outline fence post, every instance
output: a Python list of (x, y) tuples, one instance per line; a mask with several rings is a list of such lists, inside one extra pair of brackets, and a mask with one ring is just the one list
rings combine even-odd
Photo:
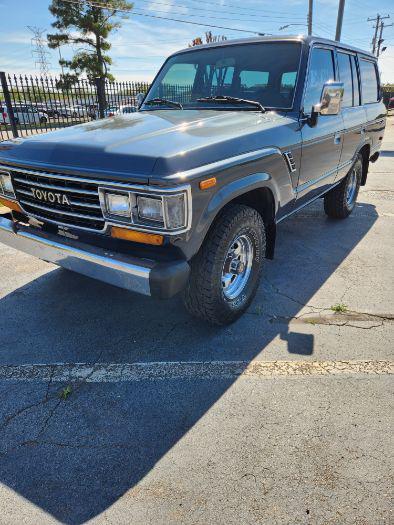
[(18, 131), (13, 111), (11, 97), (6, 78), (5, 72), (0, 72), (0, 78), (4, 99), (9, 117), (12, 132), (14, 138), (18, 138)]
[(105, 115), (104, 112), (106, 108), (106, 104), (105, 83), (105, 78), (101, 77), (96, 77), (95, 80), (96, 87), (97, 93), (97, 97), (99, 109), (99, 117), (103, 119)]

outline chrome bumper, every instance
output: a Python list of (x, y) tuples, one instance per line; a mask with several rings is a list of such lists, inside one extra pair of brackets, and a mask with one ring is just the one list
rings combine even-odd
[(6, 245), (43, 260), (121, 288), (159, 298), (168, 298), (179, 292), (186, 284), (191, 269), (186, 261), (177, 261), (169, 263), (159, 263), (149, 260), (143, 260), (117, 253), (113, 253), (106, 250), (58, 236), (33, 230), (27, 227), (16, 227), (13, 221), (0, 216), (0, 242)]

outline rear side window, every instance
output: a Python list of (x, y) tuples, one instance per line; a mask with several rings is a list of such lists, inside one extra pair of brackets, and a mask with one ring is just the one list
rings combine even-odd
[(333, 58), (333, 54), (331, 50), (319, 48), (313, 48), (311, 53), (306, 90), (304, 100), (304, 109), (308, 114), (311, 110), (313, 105), (320, 103), (323, 87), (326, 82), (335, 80), (335, 74)]
[(360, 59), (360, 65), (361, 79), (363, 104), (377, 102), (379, 99), (379, 95), (377, 71), (374, 63), (364, 59)]
[(360, 104), (360, 91), (359, 78), (357, 68), (356, 57), (352, 55), (350, 58), (351, 58), (352, 71), (353, 85), (354, 98), (353, 105), (355, 106), (359, 106)]
[(352, 73), (350, 59), (350, 55), (342, 53), (337, 53), (338, 61), (338, 65), (340, 81), (344, 84), (344, 93), (342, 102), (342, 106), (344, 108), (353, 106), (353, 94)]

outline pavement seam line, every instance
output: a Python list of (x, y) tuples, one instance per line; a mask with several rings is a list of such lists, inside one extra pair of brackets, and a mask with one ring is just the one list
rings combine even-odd
[(166, 362), (103, 363), (94, 365), (81, 363), (68, 363), (47, 365), (43, 364), (21, 365), (0, 365), (0, 380), (27, 381), (48, 381), (50, 374), (52, 382), (74, 382), (78, 381), (98, 383), (111, 382), (176, 379), (216, 379), (249, 376), (261, 378), (321, 376), (354, 375), (385, 375), (394, 373), (394, 362), (386, 360), (346, 360), (336, 361), (226, 361), (188, 362), (184, 361)]

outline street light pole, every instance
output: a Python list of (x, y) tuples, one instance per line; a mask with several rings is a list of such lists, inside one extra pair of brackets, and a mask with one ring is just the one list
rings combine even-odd
[(311, 36), (312, 34), (312, 29), (313, 11), (313, 0), (309, 0), (308, 19), (308, 35)]
[(345, 4), (345, 0), (339, 0), (338, 14), (337, 19), (336, 33), (335, 38), (336, 41), (340, 41), (342, 28), (344, 10)]

